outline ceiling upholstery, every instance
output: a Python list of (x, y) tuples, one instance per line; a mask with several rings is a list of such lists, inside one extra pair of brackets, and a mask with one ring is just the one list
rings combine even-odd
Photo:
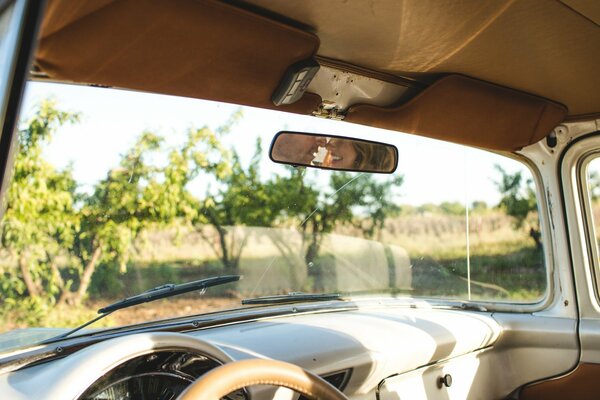
[(570, 0), (518, 0), (496, 1), (466, 0), (385, 0), (372, 1), (360, 0), (328, 0), (326, 6), (319, 0), (289, 0), (283, 1), (249, 0), (255, 5), (296, 20), (311, 27), (321, 40), (319, 55), (377, 70), (401, 75), (412, 74), (443, 74), (458, 73), (537, 95), (566, 105), (571, 116), (600, 113), (600, 28), (597, 23), (600, 18), (600, 1)]
[(521, 148), (541, 140), (557, 125), (562, 122), (566, 114), (565, 107), (538, 97), (459, 75), (448, 75), (438, 80), (409, 101), (395, 107), (380, 107), (372, 105), (355, 105), (349, 108), (346, 120), (350, 122), (410, 133), (477, 147), (509, 151)]
[(574, 11), (578, 13), (582, 16), (588, 19), (596, 25), (600, 25), (600, 2), (595, 0), (559, 0), (568, 7), (569, 7)]
[(71, 0), (50, 0), (43, 21), (34, 65), (53, 80), (93, 84), (206, 99), (307, 114), (318, 107), (321, 100), (318, 95), (306, 95), (294, 104), (277, 107), (271, 101), (271, 96), (289, 65), (313, 57), (319, 46), (319, 40), (315, 35), (217, 1), (205, 0), (110, 0), (75, 2)]
[(368, 71), (418, 79), (430, 85), (408, 102), (381, 107), (366, 104), (350, 106), (346, 120), (496, 150), (515, 150), (540, 140), (568, 115), (573, 117), (600, 112), (600, 27), (596, 24), (599, 9), (579, 0), (508, 0), (504, 1), (458, 0), (330, 0), (325, 4), (320, 0), (252, 1), (254, 6), (234, 0), (226, 2), (215, 0), (102, 0), (83, 2), (68, 0), (48, 0), (34, 63), (37, 74), (51, 80), (101, 85), (213, 100), (307, 114), (318, 108), (321, 99), (317, 94), (307, 93), (295, 104), (275, 107), (270, 98), (290, 65), (317, 56), (339, 61), (360, 71)]

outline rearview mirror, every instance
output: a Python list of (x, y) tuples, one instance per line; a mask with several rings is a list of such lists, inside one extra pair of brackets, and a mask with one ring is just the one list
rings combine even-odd
[(395, 146), (387, 144), (359, 139), (335, 136), (327, 136), (311, 133), (280, 131), (273, 139), (270, 149), (270, 157), (273, 162), (298, 166), (305, 166), (325, 169), (377, 173), (393, 173), (396, 169), (398, 161), (398, 151)]

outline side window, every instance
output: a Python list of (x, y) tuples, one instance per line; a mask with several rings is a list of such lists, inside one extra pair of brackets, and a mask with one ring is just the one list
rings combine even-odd
[(590, 229), (593, 235), (593, 240), (597, 246), (591, 249), (593, 256), (595, 259), (593, 264), (595, 269), (594, 273), (597, 283), (600, 276), (597, 270), (598, 266), (598, 258), (599, 250), (597, 245), (600, 243), (600, 158), (594, 158), (588, 163), (585, 175), (587, 180), (589, 211), (589, 216), (591, 224)]

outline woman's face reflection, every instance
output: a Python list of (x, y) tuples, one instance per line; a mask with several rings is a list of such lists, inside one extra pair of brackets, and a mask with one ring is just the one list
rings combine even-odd
[(355, 148), (351, 141), (342, 139), (330, 139), (325, 146), (328, 153), (324, 160), (324, 166), (335, 168), (347, 169), (353, 167), (357, 156), (357, 153)]

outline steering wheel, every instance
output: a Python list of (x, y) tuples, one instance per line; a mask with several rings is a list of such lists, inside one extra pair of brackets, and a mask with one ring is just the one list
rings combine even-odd
[(194, 382), (179, 396), (177, 400), (218, 400), (232, 392), (247, 386), (256, 385), (271, 385), (285, 387), (297, 392), (312, 400), (348, 400), (346, 396), (337, 389), (318, 376), (290, 363), (266, 359), (249, 359), (225, 364), (210, 371)]

